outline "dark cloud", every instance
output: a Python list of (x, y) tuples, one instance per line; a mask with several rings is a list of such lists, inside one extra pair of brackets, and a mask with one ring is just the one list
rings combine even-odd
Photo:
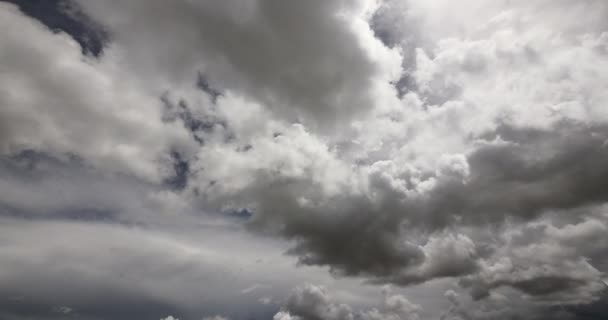
[[(210, 198), (207, 203), (232, 204), (240, 208), (247, 207), (253, 212), (252, 227), (276, 232), (296, 243), (287, 253), (297, 256), (300, 264), (328, 266), (335, 275), (362, 276), (374, 282), (409, 285), (437, 278), (465, 276), (478, 273), (484, 255), (493, 254), (492, 243), (477, 243), (464, 235), (456, 235), (445, 231), (457, 227), (499, 226), (508, 221), (531, 221), (551, 210), (578, 209), (605, 202), (605, 175), (602, 168), (608, 154), (605, 147), (608, 131), (602, 126), (588, 126), (577, 123), (561, 123), (549, 129), (529, 129), (503, 125), (491, 135), (485, 136), (476, 149), (467, 156), (465, 165), (457, 158), (438, 172), (427, 174), (437, 182), (427, 193), (404, 195), (382, 176), (385, 172), (380, 168), (370, 176), (369, 189), (364, 194), (347, 188), (328, 198), (321, 192), (323, 185), (307, 176), (277, 179), (273, 173), (261, 171), (254, 176), (256, 184), (232, 194), (223, 194), (217, 198)], [(588, 284), (588, 278), (580, 282), (575, 278), (560, 278), (555, 275), (540, 274), (532, 279), (523, 278), (511, 281), (496, 282), (495, 286), (508, 285), (530, 294), (540, 296), (562, 290), (574, 289), (580, 284)], [(220, 190), (225, 187), (220, 182), (210, 190)], [(415, 179), (411, 174), (404, 174), (400, 179)], [(310, 199), (309, 203), (300, 200)]]
[[(295, 246), (287, 252), (297, 256), (301, 264), (329, 266), (335, 275), (363, 276), (376, 283), (392, 283), (408, 285), (446, 277), (472, 277), (475, 281), (472, 286), (463, 282), (478, 299), (488, 297), (490, 290), (504, 286), (513, 288), (539, 300), (582, 301), (593, 297), (597, 291), (599, 271), (584, 261), (590, 259), (599, 266), (605, 264), (597, 251), (568, 251), (585, 245), (573, 238), (558, 245), (564, 255), (553, 255), (555, 248), (533, 247), (537, 242), (552, 241), (554, 235), (547, 231), (526, 240), (518, 246), (509, 246), (508, 252), (499, 250), (503, 244), (494, 239), (484, 240), (442, 232), (460, 227), (500, 226), (508, 222), (523, 223), (536, 220), (551, 211), (558, 216), (576, 210), (588, 211), (590, 206), (605, 203), (605, 176), (602, 165), (608, 155), (605, 144), (608, 134), (604, 126), (589, 126), (578, 123), (560, 123), (549, 129), (530, 129), (504, 125), (490, 135), (467, 158), (468, 166), (466, 178), (461, 178), (458, 161), (437, 174), (435, 186), (426, 194), (404, 197), (381, 179), (370, 186), (375, 198), (360, 194), (341, 193), (327, 200), (307, 187), (316, 183), (303, 179), (287, 179), (280, 182), (264, 175), (257, 175), (258, 187), (239, 194), (244, 203), (254, 203), (253, 227), (263, 226), (295, 241)], [(311, 206), (299, 202), (295, 195), (306, 197), (320, 204)], [(500, 259), (501, 254), (509, 259), (505, 265)], [(591, 236), (578, 234), (583, 240)], [(573, 300), (574, 295), (579, 295), (580, 300)], [(595, 229), (590, 229), (591, 234), (597, 234)], [(579, 218), (589, 217), (587, 212)]]
[(596, 217), (579, 217), (578, 222), (565, 223), (559, 226), (553, 222), (560, 219), (552, 215), (523, 226), (507, 228), (493, 245), (497, 250), (482, 262), (483, 267), (477, 273), (461, 279), (461, 285), (471, 289), (471, 294), (474, 299), (486, 299), (502, 289), (509, 288), (523, 295), (527, 303), (537, 303), (541, 305), (564, 305), (568, 306), (594, 304), (603, 294), (605, 287), (602, 278), (605, 265), (606, 242), (602, 235), (606, 229), (606, 216), (603, 214)]
[[(521, 128), (504, 125), (484, 138), (497, 142), (488, 142), (478, 148), (468, 156), (470, 175), (466, 181), (445, 181), (432, 191), (422, 210), (425, 217), (431, 217), (440, 223), (442, 219), (458, 216), (466, 223), (490, 223), (503, 220), (508, 217), (516, 217), (526, 220), (533, 219), (548, 210), (571, 209), (605, 202), (608, 197), (608, 171), (603, 164), (608, 158), (608, 128), (604, 125), (590, 125), (579, 123), (566, 122), (547, 129)], [(454, 221), (444, 220), (443, 223), (449, 223)]]

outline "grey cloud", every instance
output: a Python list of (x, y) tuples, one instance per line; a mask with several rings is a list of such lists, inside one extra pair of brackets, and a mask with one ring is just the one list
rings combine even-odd
[[(193, 238), (192, 233), (182, 228), (177, 232), (161, 232), (142, 228), (86, 222), (29, 221), (1, 218), (0, 255), (3, 267), (0, 273), (0, 318), (26, 318), (53, 319), (62, 315), (52, 311), (57, 306), (68, 306), (73, 309), (67, 318), (90, 319), (129, 319), (141, 317), (154, 319), (168, 314), (179, 315), (187, 319), (200, 318), (211, 313), (224, 313), (242, 317), (245, 310), (252, 315), (262, 315), (272, 312), (274, 308), (259, 304), (254, 296), (248, 299), (239, 294), (239, 289), (252, 281), (272, 275), (272, 283), (284, 288), (285, 284), (279, 275), (286, 264), (279, 262), (277, 267), (270, 264), (259, 264), (255, 276), (242, 274), (243, 269), (255, 264), (258, 255), (246, 244), (250, 254), (233, 257), (230, 246), (239, 246), (251, 242), (237, 240), (243, 235), (233, 231), (221, 233), (220, 229), (211, 228), (205, 232), (210, 239), (220, 239), (213, 234), (228, 238), (219, 246), (201, 245), (210, 241)], [(234, 310), (228, 301), (238, 298), (243, 309)]]
[[(567, 126), (554, 128), (537, 137), (533, 134), (518, 140), (500, 130), (495, 134), (514, 144), (481, 146), (468, 155), (469, 172), (466, 179), (448, 172), (422, 173), (437, 180), (437, 185), (425, 196), (405, 196), (387, 181), (380, 179), (381, 171), (370, 175), (370, 191), (362, 192), (343, 189), (343, 194), (329, 197), (313, 190), (320, 183), (301, 177), (277, 177), (273, 171), (253, 173), (256, 184), (265, 186), (262, 191), (255, 187), (221, 196), (216, 201), (226, 207), (233, 203), (240, 207), (253, 206), (255, 224), (278, 226), (281, 234), (297, 242), (289, 252), (298, 256), (303, 264), (330, 266), (336, 274), (361, 275), (383, 279), (399, 273), (404, 283), (413, 283), (436, 277), (467, 275), (475, 270), (475, 255), (462, 259), (462, 264), (449, 265), (440, 261), (430, 266), (432, 259), (425, 256), (424, 250), (408, 241), (405, 226), (424, 226), (429, 233), (454, 223), (475, 224), (500, 221), (507, 217), (514, 216), (531, 219), (548, 209), (566, 209), (603, 201), (602, 174), (585, 170), (601, 162), (604, 155), (600, 145), (602, 137), (593, 137), (583, 129)], [(323, 99), (330, 99), (335, 92), (350, 97), (349, 92), (358, 90), (375, 74), (373, 62), (356, 43), (356, 35), (343, 20), (337, 20), (332, 14), (340, 10), (357, 10), (341, 2), (287, 6), (269, 1), (256, 3), (236, 14), (232, 10), (237, 4), (230, 2), (222, 5), (178, 3), (166, 9), (162, 3), (145, 4), (134, 2), (124, 9), (111, 2), (83, 2), (83, 6), (116, 33), (116, 45), (127, 49), (126, 54), (135, 54), (152, 45), (158, 36), (182, 31), (181, 39), (167, 37), (167, 50), (158, 50), (150, 60), (174, 59), (170, 54), (180, 57), (180, 61), (161, 70), (171, 74), (187, 74), (181, 67), (209, 61), (206, 72), (213, 81), (214, 74), (228, 77), (216, 81), (230, 83), (237, 78), (243, 82), (233, 84), (251, 95), (261, 87), (268, 89), (281, 101), (292, 102), (324, 118), (332, 119), (313, 107), (324, 106)], [(357, 68), (349, 69), (346, 64), (335, 63), (336, 70), (353, 71), (345, 79), (332, 80), (325, 72), (332, 74), (339, 72), (317, 68), (320, 56), (341, 61), (346, 52), (351, 52)], [(579, 152), (594, 152), (589, 162), (578, 166), (572, 162)], [(239, 35), (245, 35), (257, 54), (244, 56), (246, 42), (235, 42)], [(301, 70), (297, 78), (281, 78), (280, 73), (292, 67)], [(319, 205), (308, 207), (298, 202), (301, 195), (313, 199), (319, 199)], [(550, 149), (538, 159), (531, 156), (541, 144)], [(200, 155), (202, 169), (215, 170), (206, 160), (205, 149)], [(308, 38), (312, 31), (304, 26), (311, 22), (322, 37)], [(285, 18), (296, 13), (308, 17), (307, 21)], [(171, 41), (182, 41), (192, 39), (191, 45), (183, 48)], [(329, 80), (342, 88), (326, 85), (318, 79)], [(257, 100), (274, 105), (274, 101), (257, 96)], [(228, 182), (211, 179), (220, 188)], [(303, 90), (300, 85), (312, 84), (311, 91)], [(224, 35), (212, 33), (220, 27)], [(205, 174), (194, 168), (195, 176)], [(345, 42), (329, 43), (335, 38)], [(157, 17), (152, 26), (150, 16)], [(228, 63), (218, 62), (219, 56)], [(558, 131), (559, 138), (551, 136)], [(405, 175), (404, 181), (413, 180)]]
[[(309, 176), (290, 176), (260, 168), (251, 178), (255, 185), (246, 184), (244, 188), (220, 193), (217, 198), (208, 197), (208, 203), (232, 203), (236, 206), (250, 207), (253, 212), (251, 227), (274, 231), (296, 242), (288, 253), (297, 256), (301, 264), (329, 266), (335, 275), (364, 276), (375, 282), (392, 282), (406, 285), (444, 277), (459, 277), (477, 273), (482, 258), (475, 242), (464, 235), (455, 236), (446, 231), (456, 226), (473, 227), (504, 223), (511, 220), (530, 221), (550, 210), (582, 208), (605, 201), (603, 165), (606, 155), (604, 144), (608, 137), (603, 126), (587, 126), (576, 123), (564, 123), (550, 129), (531, 129), (503, 126), (491, 135), (465, 158), (455, 157), (447, 160), (437, 172), (428, 173), (427, 180), (434, 180), (427, 191), (417, 192), (416, 173), (404, 173), (396, 178), (390, 178), (389, 168), (380, 166), (368, 175), (369, 183), (363, 191), (343, 186), (339, 187), (341, 191), (329, 197), (323, 193), (324, 181), (313, 181)], [(508, 283), (530, 292), (540, 292), (546, 289), (536, 287), (534, 282)], [(428, 241), (427, 245), (419, 246), (413, 241)], [(221, 182), (210, 190), (224, 189)], [(254, 157), (258, 156), (255, 146), (250, 154)], [(305, 170), (312, 170), (305, 161)], [(554, 290), (549, 285), (547, 292)], [(277, 143), (276, 148), (284, 147)]]
[[(170, 315), (182, 319), (200, 319), (218, 314), (231, 319), (252, 317), (269, 319), (277, 311), (277, 304), (261, 304), (258, 300), (263, 296), (282, 297), (293, 288), (294, 283), (321, 282), (333, 290), (339, 289), (350, 292), (348, 302), (358, 303), (366, 297), (371, 289), (361, 288), (357, 280), (333, 280), (324, 270), (312, 268), (294, 268), (294, 261), (282, 255), (284, 244), (251, 236), (232, 224), (215, 224), (211, 221), (196, 220), (186, 226), (166, 223), (144, 226), (126, 226), (114, 223), (102, 223), (95, 221), (61, 221), (1, 217), (0, 222), (0, 258), (2, 265), (0, 272), (0, 319), (57, 319), (74, 318), (92, 320), (145, 318), (156, 319)], [(269, 287), (243, 295), (241, 289), (261, 280)], [(53, 311), (58, 306), (69, 306), (73, 311), (66, 317)]]
[[(78, 1), (84, 11), (111, 31), (111, 41), (97, 60), (83, 54), (71, 36), (54, 33), (8, 4), (0, 3), (0, 22), (8, 32), (0, 34), (0, 217), (1, 296), (15, 298), (1, 306), (3, 318), (63, 316), (53, 308), (67, 306), (83, 318), (193, 318), (224, 314), (231, 319), (273, 317), (278, 320), (436, 319), (441, 310), (423, 310), (403, 297), (387, 293), (380, 307), (336, 298), (322, 287), (306, 286), (296, 289), (278, 314), (274, 308), (286, 289), (304, 278), (322, 279), (327, 283), (349, 283), (349, 295), (370, 289), (357, 281), (413, 286), (412, 294), (435, 285), (460, 291), (447, 294), (445, 319), (576, 319), (586, 310), (601, 310), (604, 277), (608, 269), (606, 223), (608, 116), (605, 112), (605, 5), (591, 1), (518, 1), (495, 3), (479, 0), (386, 2), (373, 14), (374, 1), (129, 1)], [(242, 221), (253, 231), (279, 237), (281, 241), (242, 234)], [(232, 220), (208, 212), (239, 216)], [(253, 291), (255, 282), (269, 285)]]
[[(439, 252), (425, 254), (426, 250), (408, 241), (408, 231), (418, 226), (422, 235), (455, 225), (474, 226), (504, 222), (514, 218), (524, 221), (532, 220), (548, 210), (585, 207), (605, 201), (603, 165), (606, 155), (604, 143), (608, 137), (603, 126), (586, 126), (567, 122), (549, 130), (502, 127), (488, 140), (501, 136), (502, 142), (482, 144), (467, 157), (468, 166), (461, 166), (460, 162), (448, 163), (436, 178), (436, 184), (426, 193), (405, 195), (384, 179), (371, 180), (370, 189), (364, 193), (346, 190), (328, 199), (318, 192), (318, 184), (305, 178), (289, 178), (283, 181), (261, 173), (256, 176), (257, 186), (245, 189), (237, 193), (244, 206), (252, 205), (254, 211), (253, 224), (277, 228), (281, 234), (296, 241), (296, 245), (288, 252), (298, 256), (302, 264), (329, 265), (336, 274), (351, 275), (363, 275), (380, 281), (388, 279), (405, 284), (418, 282), (437, 277), (461, 276), (475, 272), (478, 258), (473, 241), (450, 242), (446, 237), (446, 244), (465, 246), (425, 248)], [(298, 202), (298, 197), (308, 197), (316, 204), (311, 206)]]
[(578, 319), (575, 315), (562, 307), (557, 306), (555, 307), (539, 306), (531, 304), (529, 302), (514, 295), (496, 295), (481, 302), (472, 302), (451, 290), (445, 292), (446, 299), (450, 301), (451, 305), (440, 317), (441, 320), (486, 320), (495, 319), (499, 320), (508, 319), (514, 319), (549, 320), (554, 319), (571, 320)]
[(478, 274), (463, 279), (463, 285), (472, 287), (472, 293), (475, 298), (487, 297), (490, 290), (504, 286), (508, 286), (526, 294), (529, 300), (552, 305), (558, 304), (565, 305), (588, 304), (598, 299), (605, 288), (601, 280), (606, 261), (603, 253), (607, 244), (603, 235), (606, 225), (606, 216), (601, 218), (588, 217), (578, 222), (567, 223), (562, 226), (557, 226), (548, 218), (506, 231), (503, 237), (503, 243), (496, 243), (497, 250), (492, 257), (483, 262), (483, 267)]
[[(425, 254), (423, 249), (403, 238), (403, 231), (401, 225), (403, 217), (399, 215), (399, 204), (393, 202), (388, 196), (377, 203), (371, 202), (366, 197), (346, 194), (335, 197), (325, 205), (310, 207), (302, 207), (291, 194), (307, 187), (305, 181), (295, 181), (288, 184), (271, 185), (265, 188), (263, 194), (256, 195), (256, 199), (261, 201), (256, 203), (252, 224), (252, 228), (265, 227), (276, 227), (283, 236), (295, 240), (295, 245), (287, 253), (297, 256), (299, 262), (305, 265), (327, 265), (335, 275), (365, 276), (382, 282), (397, 278), (406, 283), (421, 282), (428, 277), (423, 275), (416, 268), (425, 262)], [(428, 275), (437, 273), (431, 270)]]
[[(43, 25), (21, 14), (15, 6), (0, 2), (3, 29), (20, 31), (3, 33), (0, 42), (2, 46), (0, 67), (3, 71), (0, 77), (1, 132), (0, 153), (9, 156), (27, 149), (49, 153), (57, 157), (75, 155), (94, 167), (110, 172), (132, 175), (144, 180), (157, 182), (172, 172), (169, 153), (172, 148), (190, 150), (194, 146), (185, 129), (176, 124), (162, 123), (161, 118), (161, 104), (156, 97), (139, 86), (110, 59), (98, 61), (83, 56), (72, 38), (62, 33), (54, 34)], [(124, 83), (113, 82), (115, 77), (122, 77)]]
[[(57, 158), (47, 154), (28, 150), (13, 156), (0, 157), (0, 215), (8, 215), (33, 218), (64, 219), (133, 223), (137, 221), (144, 222), (141, 213), (148, 213), (147, 218), (154, 216), (150, 211), (155, 208), (158, 217), (162, 217), (164, 209), (158, 206), (160, 202), (153, 199), (166, 193), (158, 186), (124, 175), (107, 175), (88, 166), (76, 157), (65, 159)], [(167, 208), (171, 207), (166, 199)]]
[(324, 288), (311, 285), (305, 285), (307, 286), (296, 288), (294, 291), (289, 297), (285, 307), (292, 315), (305, 320), (322, 320), (326, 319), (341, 320), (353, 320), (352, 310), (348, 305), (342, 304), (334, 304), (330, 299)]
[(362, 320), (378, 320), (382, 319), (393, 320), (420, 320), (419, 313), (422, 309), (417, 305), (411, 302), (405, 297), (402, 295), (394, 295), (387, 291), (384, 298), (381, 309), (373, 308), (370, 310), (362, 312), (361, 317)]
[(409, 284), (427, 281), (427, 280), (448, 277), (458, 277), (475, 273), (480, 269), (479, 262), (480, 258), (475, 243), (466, 236), (460, 234), (456, 236), (452, 235), (439, 234), (430, 237), (425, 245), (421, 248), (425, 254), (424, 262), (411, 270), (393, 274), (389, 274), (379, 279), (384, 282), (409, 285)]
[[(327, 200), (307, 187), (316, 183), (302, 178), (293, 178), (280, 182), (269, 176), (258, 175), (256, 181), (265, 188), (246, 189), (241, 198), (254, 204), (253, 224), (277, 228), (281, 234), (297, 242), (288, 253), (296, 255), (302, 264), (327, 265), (336, 275), (359, 275), (380, 283), (389, 282), (408, 285), (442, 277), (465, 278), (462, 282), (478, 298), (487, 298), (492, 290), (501, 287), (509, 287), (526, 294), (539, 303), (588, 303), (593, 301), (599, 292), (599, 278), (605, 265), (600, 253), (605, 238), (598, 233), (603, 227), (593, 228), (591, 222), (562, 230), (545, 233), (513, 245), (493, 239), (470, 238), (466, 236), (434, 231), (458, 228), (475, 228), (492, 224), (500, 226), (508, 222), (522, 223), (536, 220), (551, 210), (558, 217), (570, 212), (580, 212), (580, 218), (589, 217), (589, 207), (603, 202), (604, 178), (601, 164), (605, 157), (606, 132), (603, 126), (588, 126), (577, 123), (561, 123), (552, 129), (531, 129), (503, 126), (480, 142), (478, 148), (468, 155), (466, 167), (459, 161), (448, 161), (437, 176), (435, 186), (421, 195), (402, 196), (393, 185), (382, 179), (374, 180), (368, 194), (342, 193)], [(596, 239), (594, 249), (580, 250), (588, 240), (576, 240), (579, 236), (583, 239)], [(307, 197), (319, 205), (312, 206), (297, 201), (296, 195)], [(540, 243), (555, 243), (554, 237), (564, 238), (553, 247), (543, 247)], [(416, 245), (412, 241), (422, 239), (428, 241), (423, 245)], [(419, 227), (418, 236), (412, 230)], [(572, 231), (575, 237), (567, 236)]]
[(602, 234), (606, 227), (606, 216), (603, 212), (598, 215), (592, 213), (588, 208), (585, 217), (570, 217), (577, 222), (557, 223), (561, 219), (555, 215), (545, 216), (539, 220), (522, 225), (512, 225), (495, 232), (500, 240), (493, 241), (496, 252), (480, 261), (482, 266), (477, 274), (462, 278), (460, 284), (469, 294), (448, 290), (445, 295), (451, 304), (445, 311), (441, 319), (575, 319), (602, 318), (606, 311), (598, 305), (605, 303), (607, 291), (601, 280), (604, 273), (595, 269), (603, 265), (605, 245)]
[[(229, 206), (236, 208), (248, 207), (253, 213), (250, 226), (255, 230), (262, 230), (280, 234), (294, 241), (295, 245), (287, 253), (297, 256), (303, 265), (327, 265), (335, 275), (364, 276), (385, 282), (401, 280), (404, 284), (421, 282), (433, 277), (444, 277), (465, 274), (474, 269), (472, 243), (467, 243), (466, 238), (458, 238), (454, 247), (450, 245), (422, 248), (409, 240), (418, 240), (415, 234), (408, 240), (404, 222), (414, 216), (407, 213), (412, 207), (400, 191), (395, 189), (383, 176), (382, 166), (378, 166), (369, 176), (369, 185), (360, 186), (356, 176), (350, 180), (352, 170), (301, 129), (292, 128), (279, 137), (268, 136), (259, 138), (248, 153), (223, 152), (215, 154), (219, 148), (209, 146), (208, 152), (202, 151), (201, 156), (205, 155), (208, 164), (218, 163), (217, 171), (200, 170), (191, 193), (200, 190), (202, 205)], [(461, 160), (446, 163), (442, 173), (456, 179), (467, 171)], [(445, 263), (439, 257), (446, 254), (457, 259), (458, 265)], [(240, 165), (248, 163), (247, 158), (259, 159), (252, 169)], [(429, 259), (425, 259), (425, 250), (429, 250)]]
[(282, 311), (274, 315), (274, 320), (302, 319), (300, 320), (352, 320), (356, 319), (365, 320), (377, 320), (381, 319), (400, 320), (415, 320), (419, 319), (419, 315), (420, 307), (410, 301), (402, 295), (393, 294), (387, 289), (385, 290), (383, 300), (381, 307), (374, 307), (356, 311), (350, 306), (346, 304), (334, 302), (334, 300), (324, 287), (308, 284), (294, 289), (292, 293), (288, 298)]
[(499, 143), (489, 143), (478, 148), (468, 156), (470, 175), (466, 182), (454, 181), (447, 181), (432, 191), (425, 208), (426, 214), (438, 220), (452, 216), (461, 216), (466, 223), (483, 223), (503, 220), (507, 217), (516, 217), (527, 220), (538, 216), (547, 210), (556, 209), (571, 209), (605, 202), (608, 196), (606, 183), (608, 172), (603, 164), (608, 157), (606, 142), (608, 138), (607, 128), (603, 125), (593, 125), (565, 122), (548, 129), (521, 128), (505, 125), (500, 127), (486, 138), (490, 140), (501, 139)]
[[(286, 1), (263, 0), (244, 4), (238, 1), (176, 2), (169, 4), (163, 1), (135, 1), (126, 6), (117, 1), (79, 1), (88, 12), (110, 29), (117, 44), (125, 48), (131, 63), (141, 70), (151, 70), (180, 79), (192, 77), (192, 68), (201, 68), (211, 81), (221, 87), (245, 94), (266, 104), (279, 114), (295, 121), (304, 121), (307, 125), (327, 130), (335, 124), (344, 122), (354, 114), (370, 108), (374, 103), (370, 91), (376, 78), (383, 78), (383, 68), (370, 55), (362, 38), (354, 31), (352, 23), (364, 5), (363, 1)], [(163, 48), (156, 46), (158, 40), (164, 42)], [(385, 50), (380, 44), (375, 50)], [(156, 61), (165, 61), (159, 66)]]

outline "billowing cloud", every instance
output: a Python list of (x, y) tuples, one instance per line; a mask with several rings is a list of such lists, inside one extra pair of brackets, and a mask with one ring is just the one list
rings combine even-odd
[(288, 298), (283, 310), (274, 315), (274, 320), (287, 320), (291, 319), (312, 320), (352, 320), (356, 319), (367, 320), (389, 319), (392, 320), (414, 320), (419, 319), (418, 313), (421, 308), (417, 305), (412, 303), (402, 295), (396, 295), (391, 293), (389, 289), (385, 290), (381, 308), (373, 307), (367, 310), (354, 311), (351, 306), (341, 303), (336, 303), (324, 287), (308, 284), (294, 289), (292, 293)]
[(515, 288), (533, 299), (555, 304), (575, 304), (595, 301), (606, 287), (602, 282), (603, 273), (593, 266), (601, 268), (607, 263), (600, 252), (606, 248), (606, 242), (600, 234), (606, 229), (606, 218), (604, 214), (597, 217), (591, 217), (579, 222), (567, 223), (559, 228), (547, 221), (532, 223), (521, 228), (514, 228), (503, 235), (504, 244), (498, 247), (494, 257), (485, 261), (483, 270), (471, 278), (464, 280), (467, 285), (472, 285), (474, 298), (479, 298), (488, 294), (488, 289), (504, 286)]
[[(472, 319), (575, 319), (585, 312), (602, 315), (607, 271), (608, 129), (608, 5), (600, 1), (527, 1), (439, 0), (275, 1), (160, 1), (68, 0), (54, 2), (55, 12), (38, 13), (29, 6), (0, 3), (0, 77), (0, 257), (5, 261), (0, 276), (6, 318), (41, 317), (207, 319), (273, 318), (277, 320)], [(397, 285), (411, 297), (387, 292), (379, 305), (370, 302), (369, 292), (381, 284)]]
[[(292, 120), (303, 121), (311, 126), (327, 129), (346, 120), (353, 114), (367, 110), (374, 104), (372, 91), (399, 74), (399, 56), (397, 52), (386, 48), (376, 39), (365, 21), (366, 15), (372, 5), (371, 1), (255, 1), (244, 4), (239, 1), (205, 2), (178, 1), (169, 5), (162, 1), (133, 1), (127, 6), (115, 1), (78, 1), (95, 18), (108, 27), (114, 41), (126, 50), (126, 58), (138, 68), (182, 79), (193, 76), (193, 72), (201, 71), (221, 88), (236, 90), (265, 104), (275, 112)], [(157, 39), (165, 39), (162, 47), (156, 46)]]

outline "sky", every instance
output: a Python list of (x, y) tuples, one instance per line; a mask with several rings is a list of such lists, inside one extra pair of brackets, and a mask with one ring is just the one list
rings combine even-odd
[(550, 320), (608, 319), (608, 2), (601, 0), (172, 0), (0, 0), (0, 320), (50, 319), (119, 320)]

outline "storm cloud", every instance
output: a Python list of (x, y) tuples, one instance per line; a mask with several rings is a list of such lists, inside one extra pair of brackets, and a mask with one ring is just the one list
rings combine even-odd
[(277, 320), (476, 319), (581, 319), (606, 316), (608, 161), (608, 4), (600, 1), (462, 1), (432, 0), (226, 1), (60, 0), (56, 1), (0, 1), (0, 102), (0, 318), (13, 319), (273, 319)]

